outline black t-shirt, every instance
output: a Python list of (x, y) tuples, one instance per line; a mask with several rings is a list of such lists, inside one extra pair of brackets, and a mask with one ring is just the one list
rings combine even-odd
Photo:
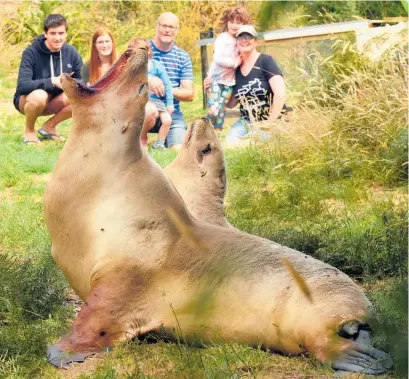
[(244, 76), (241, 72), (240, 67), (237, 68), (236, 73), (236, 83), (234, 87), (234, 96), (239, 101), (241, 117), (248, 119), (251, 122), (256, 122), (268, 119), (270, 107), (272, 104), (274, 95), (268, 82), (270, 78), (276, 75), (282, 75), (281, 71), (271, 56), (261, 53), (248, 75)]

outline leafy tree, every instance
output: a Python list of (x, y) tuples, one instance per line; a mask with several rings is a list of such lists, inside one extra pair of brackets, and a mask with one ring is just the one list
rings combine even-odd
[(407, 16), (407, 9), (405, 6), (405, 4), (407, 8), (407, 0), (400, 1), (358, 1), (356, 6), (358, 12), (361, 17), (371, 19), (382, 19), (385, 17), (396, 17)]
[(349, 0), (345, 1), (273, 1), (265, 2), (261, 5), (258, 17), (260, 30), (265, 30), (278, 26), (278, 20), (289, 16), (289, 14), (301, 10), (300, 14), (304, 14), (304, 17), (300, 18), (298, 22), (301, 26), (315, 24), (322, 24), (349, 21), (359, 18), (372, 19), (382, 19), (385, 17), (396, 17), (407, 16), (407, 0), (397, 1), (366, 1)]
[(259, 26), (261, 30), (267, 30), (270, 25), (274, 25), (279, 18), (286, 12), (295, 7), (299, 7), (299, 2), (285, 1), (269, 1), (263, 3), (258, 14)]
[(348, 21), (352, 20), (356, 17), (357, 13), (356, 6), (356, 1), (352, 0), (348, 0), (346, 1), (309, 1), (306, 6), (310, 13), (310, 22), (313, 23), (320, 24), (338, 22)]

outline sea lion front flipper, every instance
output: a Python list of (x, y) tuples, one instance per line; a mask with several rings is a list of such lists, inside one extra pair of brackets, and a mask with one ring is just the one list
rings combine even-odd
[(56, 343), (48, 348), (47, 353), (47, 358), (49, 362), (58, 367), (67, 367), (73, 362), (82, 362), (88, 356), (116, 345), (125, 335), (125, 326), (122, 322), (122, 314), (117, 313), (118, 298), (121, 298), (122, 294), (115, 293), (118, 288), (114, 283), (98, 283), (91, 290), (76, 319), (73, 324), (70, 332)]
[(85, 359), (87, 357), (94, 354), (94, 352), (82, 353), (71, 353), (64, 351), (59, 348), (57, 344), (55, 344), (47, 348), (47, 360), (52, 364), (57, 367), (62, 368), (67, 368), (73, 362), (83, 362)]

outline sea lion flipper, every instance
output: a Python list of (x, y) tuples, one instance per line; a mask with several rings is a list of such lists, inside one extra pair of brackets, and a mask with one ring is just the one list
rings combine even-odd
[(334, 360), (331, 363), (332, 369), (357, 372), (364, 372), (365, 374), (376, 375), (384, 373), (388, 370), (392, 369), (393, 365), (393, 362), (390, 356), (386, 353), (373, 347), (354, 343), (354, 346), (344, 352)]
[(61, 368), (65, 368), (69, 367), (72, 362), (84, 362), (85, 358), (94, 354), (94, 352), (80, 353), (71, 353), (64, 351), (56, 344), (55, 344), (47, 348), (47, 360), (52, 364), (57, 367)]
[(372, 346), (370, 331), (362, 329), (357, 332), (357, 336), (354, 341), (350, 340), (346, 346), (348, 347), (343, 352), (335, 356), (331, 363), (332, 368), (339, 370), (362, 372), (372, 375), (376, 375), (384, 373), (393, 368), (393, 360), (387, 353)]
[[(98, 283), (90, 292), (75, 320), (73, 324), (70, 332), (56, 343), (48, 348), (47, 353), (47, 358), (49, 362), (58, 367), (67, 367), (73, 362), (83, 362), (85, 358), (96, 352), (103, 351), (118, 343), (125, 334), (124, 326), (113, 313), (117, 302), (116, 296), (113, 290), (109, 288), (108, 283)], [(112, 288), (118, 288), (113, 284)]]

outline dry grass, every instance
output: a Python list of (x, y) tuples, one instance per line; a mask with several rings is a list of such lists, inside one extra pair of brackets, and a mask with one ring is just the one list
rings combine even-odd
[[(18, 57), (21, 48), (17, 45), (12, 45), (10, 42), (10, 35), (12, 31), (8, 29), (6, 25), (10, 17), (14, 16), (14, 9), (17, 3), (11, 4), (4, 4), (2, 0), (0, 3), (0, 7), (3, 9), (0, 12), (0, 56), (4, 58), (5, 57)], [(14, 59), (2, 59), (0, 75), (2, 72), (10, 72), (14, 65)], [(7, 8), (4, 6), (10, 7), (10, 11), (11, 12), (7, 12)]]

